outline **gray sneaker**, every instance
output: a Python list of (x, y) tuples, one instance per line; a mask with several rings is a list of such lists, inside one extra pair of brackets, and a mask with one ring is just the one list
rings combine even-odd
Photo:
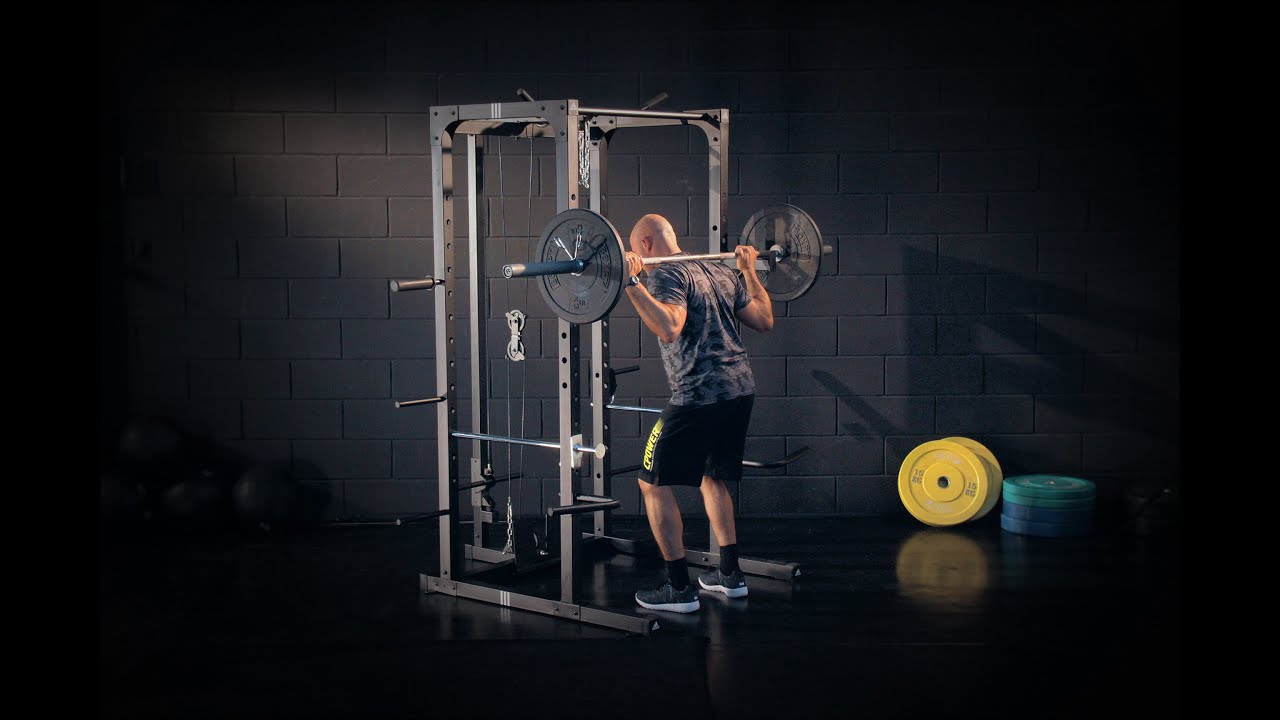
[(700, 606), (697, 589), (691, 584), (682, 590), (675, 590), (669, 581), (654, 590), (641, 590), (635, 593), (636, 603), (645, 608), (680, 613), (690, 613), (698, 610)]
[(744, 575), (740, 570), (725, 575), (716, 567), (701, 574), (698, 579), (699, 585), (706, 590), (722, 593), (729, 597), (745, 597), (748, 593)]

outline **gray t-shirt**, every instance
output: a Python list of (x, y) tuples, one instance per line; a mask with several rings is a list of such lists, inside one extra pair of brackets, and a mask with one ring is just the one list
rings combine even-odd
[(658, 342), (672, 394), (670, 402), (674, 405), (701, 405), (754, 393), (755, 385), (745, 348), (735, 322), (735, 313), (750, 303), (751, 299), (739, 271), (721, 262), (687, 261), (660, 264), (650, 268), (646, 287), (656, 300), (686, 308), (686, 320), (680, 335), (671, 343)]

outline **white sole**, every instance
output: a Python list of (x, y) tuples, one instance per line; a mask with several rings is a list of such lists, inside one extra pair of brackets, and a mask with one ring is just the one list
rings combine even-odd
[(681, 613), (687, 613), (695, 611), (700, 608), (700, 604), (698, 600), (686, 603), (670, 604), (649, 604), (636, 599), (637, 604), (647, 609)]
[(704, 589), (709, 591), (722, 593), (729, 597), (745, 597), (748, 593), (748, 587), (744, 587), (731, 589), (720, 585), (708, 585), (703, 582), (701, 578), (698, 578), (699, 585)]

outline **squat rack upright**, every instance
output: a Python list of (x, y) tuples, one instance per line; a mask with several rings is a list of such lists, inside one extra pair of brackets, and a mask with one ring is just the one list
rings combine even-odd
[[(679, 125), (700, 127), (708, 142), (707, 252), (722, 252), (726, 247), (728, 108), (680, 111), (586, 107), (574, 99), (538, 101), (521, 92), (527, 101), (433, 106), (429, 111), (432, 164), (434, 276), (391, 282), (392, 291), (433, 289), (437, 396), (395, 403), (399, 407), (435, 404), (437, 416), (438, 509), (427, 515), (438, 517), (440, 563), (437, 574), (420, 573), (420, 588), (427, 593), (442, 593), (645, 635), (658, 628), (656, 617), (587, 606), (580, 601), (581, 554), (587, 544), (606, 543), (616, 551), (636, 555), (657, 552), (653, 542), (611, 537), (609, 511), (621, 503), (609, 497), (612, 455), (584, 446), (609, 447), (612, 385), (615, 374), (609, 359), (609, 316), (591, 323), (591, 436), (584, 442), (580, 408), (580, 326), (558, 317), (558, 445), (560, 506), (546, 509), (549, 517), (558, 518), (559, 600), (521, 594), (481, 580), (494, 570), (514, 566), (515, 553), (485, 548), (486, 527), (495, 517), (483, 507), (482, 492), (496, 480), (488, 472), (490, 457), (489, 442), (529, 442), (487, 433), (486, 372), (484, 250), (477, 231), (477, 135), (555, 139), (556, 213), (580, 207), (586, 184), (588, 209), (606, 215), (605, 184), (608, 140), (617, 129)], [(454, 398), (458, 381), (454, 201), (455, 137), (464, 138), (468, 223), (470, 365), (472, 429), (460, 430)], [(800, 574), (797, 565), (742, 558), (743, 572), (791, 581)], [(461, 522), (456, 493), (471, 490), (472, 543), (458, 543)], [(689, 565), (712, 566), (719, 562), (717, 541), (711, 532), (708, 551), (686, 550)], [(458, 437), (472, 440), (469, 482), (459, 476)], [(464, 559), (495, 564), (478, 572), (464, 573)], [(591, 478), (589, 494), (579, 492), (588, 455)], [(582, 176), (580, 142), (589, 149), (589, 174)], [(590, 515), (590, 530), (579, 531), (577, 518)], [(619, 410), (645, 410), (625, 406), (611, 406)]]

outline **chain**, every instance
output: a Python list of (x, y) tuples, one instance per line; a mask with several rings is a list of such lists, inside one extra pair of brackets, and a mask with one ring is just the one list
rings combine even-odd
[(513, 513), (510, 490), (509, 489), (506, 508), (506, 544), (503, 551), (505, 553), (514, 553), (514, 538)]
[(590, 133), (588, 127), (587, 122), (584, 120), (578, 132), (579, 165), (580, 183), (583, 188), (590, 188), (590, 148), (589, 137)]

